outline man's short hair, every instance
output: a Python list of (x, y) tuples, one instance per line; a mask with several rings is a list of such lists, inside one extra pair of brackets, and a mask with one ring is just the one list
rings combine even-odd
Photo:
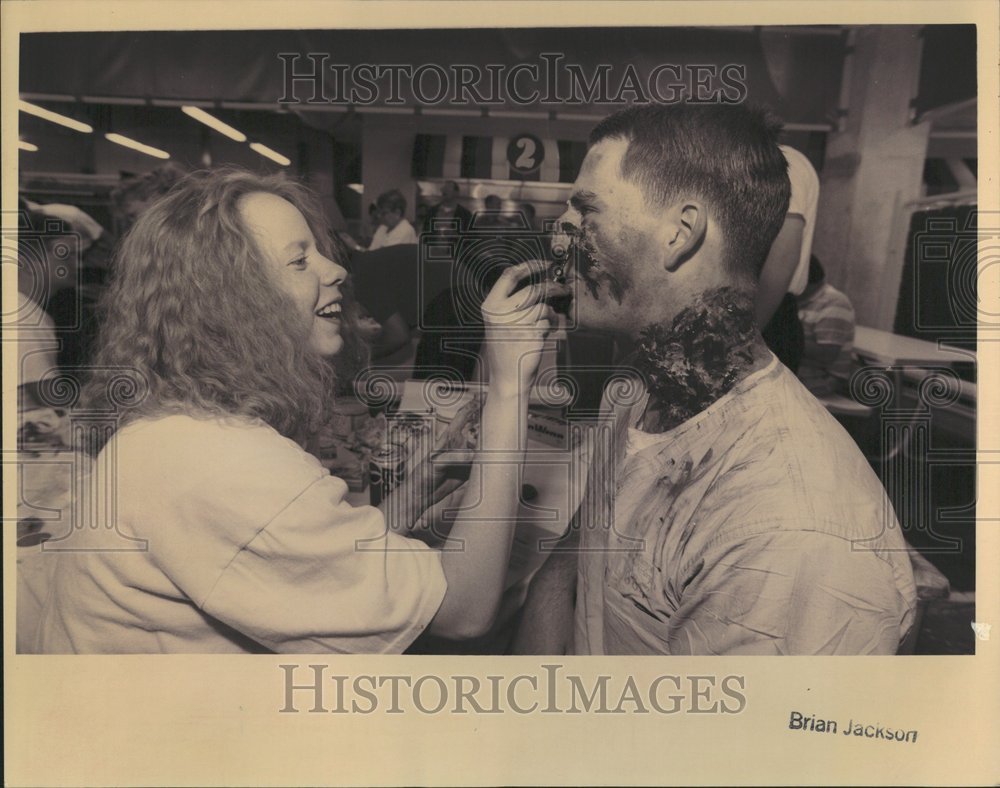
[(405, 214), (406, 208), (406, 199), (398, 189), (394, 189), (383, 193), (377, 199), (377, 204), (379, 209), (384, 211), (397, 212), (401, 214)]
[(663, 208), (685, 195), (704, 200), (718, 221), (725, 239), (725, 265), (735, 277), (757, 279), (787, 211), (790, 195), (787, 163), (777, 143), (780, 125), (763, 110), (739, 105), (677, 105), (636, 106), (607, 117), (590, 133), (591, 145), (605, 139), (622, 138), (630, 143), (621, 165), (621, 177), (639, 185), (650, 199)]

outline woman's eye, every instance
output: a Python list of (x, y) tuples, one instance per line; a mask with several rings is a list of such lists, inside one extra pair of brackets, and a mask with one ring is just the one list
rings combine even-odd
[(307, 258), (303, 256), (294, 260), (289, 263), (290, 266), (301, 269), (305, 268), (307, 264)]

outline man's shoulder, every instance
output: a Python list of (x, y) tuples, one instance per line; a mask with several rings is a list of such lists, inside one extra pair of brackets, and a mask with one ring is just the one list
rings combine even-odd
[(743, 408), (751, 418), (760, 419), (762, 429), (754, 432), (756, 438), (764, 442), (773, 441), (776, 448), (793, 455), (805, 455), (803, 459), (820, 461), (830, 453), (843, 453), (855, 459), (863, 459), (863, 455), (857, 445), (839, 422), (787, 367), (779, 363), (776, 368), (745, 394), (748, 402)]
[(875, 525), (885, 507), (885, 491), (864, 455), (844, 428), (786, 367), (781, 366), (745, 394), (746, 401), (741, 403), (743, 418), (728, 450), (728, 467), (739, 470), (722, 476), (716, 495), (729, 496), (738, 488), (739, 505), (732, 513), (735, 522), (744, 526), (756, 519), (765, 529), (817, 529), (818, 524), (843, 536), (863, 536)]

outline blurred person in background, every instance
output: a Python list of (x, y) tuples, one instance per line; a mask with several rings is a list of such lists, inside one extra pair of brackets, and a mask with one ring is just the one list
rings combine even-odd
[(143, 212), (153, 203), (168, 192), (187, 172), (173, 161), (142, 174), (125, 177), (111, 193), (112, 208), (115, 219), (115, 229), (119, 238), (123, 237)]
[(80, 237), (81, 251), (81, 269), (83, 281), (91, 281), (99, 284), (103, 282), (117, 238), (80, 207), (62, 203), (52, 203), (42, 204), (26, 201), (28, 209), (37, 214), (62, 220)]
[(417, 244), (417, 237), (414, 228), (405, 217), (406, 207), (406, 199), (399, 190), (393, 189), (380, 195), (376, 201), (380, 223), (367, 250), (374, 251), (389, 246)]
[[(18, 266), (18, 309), (12, 320), (5, 318), (4, 333), (9, 335), (16, 344), (18, 355), (17, 393), (18, 411), (18, 443), (21, 448), (62, 445), (68, 442), (64, 409), (50, 407), (42, 389), (44, 380), (57, 378), (60, 374), (60, 355), (64, 336), (57, 336), (57, 324), (48, 311), (52, 302), (63, 292), (76, 290), (80, 249), (79, 237), (65, 221), (22, 209), (19, 215)], [(5, 379), (4, 394), (11, 393)]]
[(510, 229), (512, 225), (507, 216), (502, 213), (502, 200), (497, 194), (490, 194), (485, 197), (484, 202), (484, 210), (478, 213), (474, 219), (474, 229)]
[(791, 194), (788, 210), (781, 228), (772, 245), (761, 273), (755, 304), (755, 316), (766, 343), (784, 365), (794, 372), (797, 371), (803, 352), (803, 331), (798, 319), (796, 298), (805, 289), (813, 238), (819, 194), (819, 178), (814, 168), (805, 155), (788, 145), (779, 145), (786, 162)]
[(811, 255), (807, 285), (798, 302), (798, 313), (804, 332), (804, 350), (797, 376), (811, 392), (818, 396), (846, 392), (853, 367), (853, 343), (855, 328), (855, 313), (848, 297), (826, 281), (824, 270), (817, 256)]
[(535, 207), (531, 202), (520, 203), (519, 210), (522, 221), (522, 226), (531, 231), (539, 231), (542, 229), (537, 221), (537, 212)]
[(457, 232), (463, 232), (469, 228), (472, 220), (472, 215), (470, 211), (459, 203), (460, 190), (458, 185), (455, 181), (449, 180), (442, 185), (441, 194), (441, 200), (437, 205), (430, 209), (425, 220), (422, 225), (424, 233), (431, 231), (435, 220), (453, 219), (457, 221)]
[(33, 213), (22, 200), (18, 215), (17, 264), (18, 309), (3, 319), (5, 347), (15, 348), (18, 362), (15, 375), (3, 377), (4, 402), (17, 401), (16, 457), (18, 481), (17, 508), (17, 614), (16, 645), (19, 652), (28, 650), (42, 603), (48, 591), (52, 566), (51, 555), (42, 556), (39, 545), (69, 526), (68, 514), (74, 488), (74, 469), (86, 466), (76, 461), (72, 451), (73, 433), (69, 412), (77, 386), (66, 378), (60, 359), (65, 342), (74, 339), (69, 331), (59, 330), (49, 311), (64, 293), (76, 293), (82, 236), (66, 223), (50, 214)]
[(412, 315), (413, 323), (417, 323), (419, 312), (417, 304), (417, 274), (418, 258), (416, 245), (398, 245), (371, 251), (354, 251), (350, 259), (351, 283), (365, 314), (363, 323), (372, 351), (372, 359), (382, 364), (392, 364), (403, 360), (409, 353), (411, 341), (410, 322), (406, 315)]

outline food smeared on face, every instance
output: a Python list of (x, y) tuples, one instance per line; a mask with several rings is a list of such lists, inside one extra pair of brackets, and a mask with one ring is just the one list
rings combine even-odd
[(633, 335), (641, 325), (637, 325), (637, 306), (643, 301), (647, 282), (660, 265), (665, 208), (652, 202), (640, 184), (622, 177), (622, 162), (630, 144), (623, 138), (610, 138), (596, 143), (588, 152), (568, 200), (566, 209), (557, 222), (557, 232), (553, 239), (553, 253), (566, 249), (565, 269), (568, 282), (575, 286), (576, 312), (579, 323), (583, 327)]
[(674, 428), (706, 408), (728, 392), (749, 370), (755, 359), (756, 330), (753, 295), (732, 287), (723, 287), (707, 291), (677, 315), (669, 325), (652, 325), (643, 330), (636, 350), (635, 365), (642, 373), (655, 405), (655, 415), (646, 426), (650, 431), (664, 432)]
[(607, 292), (620, 305), (625, 291), (622, 281), (601, 262), (609, 254), (602, 254), (600, 242), (593, 224), (585, 218), (596, 213), (597, 195), (589, 190), (576, 190), (569, 200), (570, 207), (581, 220), (572, 226), (565, 225), (564, 233), (561, 237), (566, 245), (564, 266), (573, 270), (578, 280), (582, 282), (592, 298), (599, 301), (600, 291), (606, 288)]

